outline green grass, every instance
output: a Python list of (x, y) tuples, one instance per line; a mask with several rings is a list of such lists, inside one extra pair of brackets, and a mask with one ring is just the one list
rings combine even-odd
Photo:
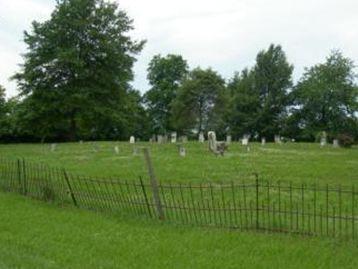
[[(260, 177), (275, 180), (289, 180), (295, 182), (313, 182), (349, 185), (358, 182), (358, 148), (347, 149), (335, 148), (329, 145), (321, 149), (318, 144), (292, 143), (280, 145), (268, 144), (264, 147), (256, 143), (251, 144), (249, 153), (244, 147), (237, 143), (233, 143), (224, 157), (216, 157), (208, 152), (207, 144), (191, 143), (186, 144), (187, 154), (185, 158), (179, 156), (176, 145), (172, 144), (157, 145), (159, 144), (139, 143), (136, 147), (149, 147), (153, 161), (155, 171), (159, 180), (169, 182), (183, 182), (228, 181), (246, 178), (254, 172), (259, 173)], [(55, 152), (50, 152), (50, 145), (29, 144), (11, 145), (0, 145), (0, 156), (23, 158), (45, 163), (51, 166), (63, 167), (70, 171), (78, 174), (105, 177), (113, 176), (124, 179), (138, 179), (138, 175), (147, 176), (143, 155), (140, 149), (138, 155), (134, 156), (132, 146), (128, 143), (104, 142), (96, 142), (99, 151), (94, 152), (92, 143), (70, 143), (58, 144)], [(116, 155), (113, 150), (115, 145), (119, 146), (120, 154)]]
[[(337, 239), (311, 238), (300, 236), (243, 232), (236, 230), (181, 226), (124, 214), (99, 214), (70, 207), (59, 207), (16, 195), (0, 192), (0, 268), (256, 268), (358, 268), (358, 245), (356, 241), (343, 242)], [(250, 144), (250, 151), (235, 142), (224, 157), (216, 157), (207, 151), (207, 144), (191, 143), (186, 144), (187, 157), (183, 158), (178, 155), (176, 145), (170, 144), (159, 145), (155, 144), (141, 143), (135, 147), (150, 147), (156, 174), (161, 181), (170, 182), (194, 183), (213, 181), (234, 181), (247, 178), (254, 172), (259, 173), (260, 177), (275, 180), (289, 180), (295, 182), (312, 182), (349, 185), (358, 183), (358, 148), (347, 149), (327, 147), (322, 149), (316, 144), (306, 144), (294, 143), (281, 145), (269, 144), (263, 147), (258, 144)], [(96, 142), (99, 151), (93, 151), (93, 145), (89, 143), (74, 143), (58, 144), (55, 152), (50, 152), (50, 145), (27, 144), (9, 145), (0, 145), (0, 157), (11, 158), (23, 158), (57, 167), (64, 167), (68, 172), (83, 175), (137, 180), (140, 175), (147, 179), (143, 154), (133, 155), (133, 146), (128, 143)], [(116, 144), (120, 147), (120, 154), (116, 155), (113, 148)]]
[(358, 248), (356, 242), (344, 243), (334, 240), (301, 237), (272, 234), (242, 233), (235, 230), (226, 230), (186, 227), (179, 227), (122, 215), (111, 216), (84, 211), (73, 208), (63, 208), (11, 194), (0, 193), (0, 268), (145, 268), (149, 269), (184, 268), (208, 269), (215, 268), (315, 268), (358, 268)]

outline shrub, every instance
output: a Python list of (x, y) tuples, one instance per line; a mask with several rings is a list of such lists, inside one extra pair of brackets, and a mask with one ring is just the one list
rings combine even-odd
[(354, 143), (354, 137), (352, 135), (348, 134), (338, 134), (337, 137), (336, 137), (340, 145), (344, 147), (351, 147)]

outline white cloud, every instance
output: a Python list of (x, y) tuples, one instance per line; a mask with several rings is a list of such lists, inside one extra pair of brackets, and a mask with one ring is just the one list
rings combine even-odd
[[(303, 0), (299, 1), (281, 0), (223, 0), (219, 1), (201, 0), (178, 0), (174, 1), (160, 0), (117, 0), (121, 8), (125, 10), (134, 21), (135, 30), (131, 34), (137, 39), (144, 39), (148, 41), (135, 66), (135, 79), (134, 86), (144, 92), (148, 87), (145, 79), (147, 64), (155, 54), (179, 53), (187, 60), (192, 68), (199, 65), (203, 67), (211, 66), (228, 79), (233, 73), (253, 64), (258, 51), (267, 48), (270, 43), (278, 43), (282, 45), (290, 62), (296, 66), (294, 75), (296, 79), (301, 75), (304, 66), (310, 66), (324, 60), (331, 49), (341, 49), (344, 54), (358, 62), (358, 32), (356, 28), (358, 24), (358, 0)], [(0, 4), (0, 49), (1, 53), (0, 74), (0, 84), (4, 84), (12, 96), (15, 92), (15, 85), (7, 82), (7, 76), (12, 75), (17, 68), (16, 64), (21, 59), (17, 55), (25, 49), (20, 40), (22, 39), (22, 30), (29, 27), (32, 20), (42, 20), (48, 17), (54, 6), (55, 1), (39, 0), (18, 0), (6, 1)]]

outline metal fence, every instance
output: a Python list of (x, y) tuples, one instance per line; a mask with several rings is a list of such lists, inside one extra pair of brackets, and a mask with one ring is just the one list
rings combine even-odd
[(128, 181), (112, 178), (99, 178), (80, 176), (68, 173), (64, 170), (50, 167), (23, 160), (14, 160), (0, 159), (0, 188), (5, 191), (17, 192), (38, 199), (55, 202), (61, 204), (73, 204), (80, 208), (102, 211), (125, 211), (179, 224), (222, 227), (245, 230), (268, 231), (318, 236), (334, 237), (348, 239), (355, 239), (358, 235), (358, 217), (357, 213), (358, 193), (354, 187), (313, 184), (299, 184), (291, 182), (274, 182), (261, 179), (256, 175), (249, 179), (226, 183), (179, 184), (171, 183), (158, 183), (149, 172), (149, 179), (141, 179)]

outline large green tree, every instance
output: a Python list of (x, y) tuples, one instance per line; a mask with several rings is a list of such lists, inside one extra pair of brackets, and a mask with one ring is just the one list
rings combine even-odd
[(164, 133), (168, 130), (174, 129), (170, 121), (171, 117), (172, 103), (183, 80), (188, 75), (188, 66), (186, 61), (179, 55), (170, 54), (164, 57), (160, 55), (155, 55), (149, 64), (147, 77), (151, 87), (144, 97), (145, 103), (148, 109), (150, 119), (151, 119), (153, 127), (152, 128), (154, 132)]
[(229, 84), (228, 89), (232, 96), (231, 101), (231, 107), (229, 119), (231, 130), (235, 136), (240, 136), (244, 134), (250, 134), (253, 136), (260, 136), (272, 140), (275, 134), (280, 134), (286, 115), (286, 109), (289, 102), (288, 95), (292, 85), (292, 76), (293, 66), (288, 63), (284, 52), (281, 46), (271, 44), (267, 50), (260, 51), (257, 56), (255, 66), (251, 69), (246, 69), (240, 74), (236, 74)]
[(358, 136), (358, 123), (357, 119), (358, 101), (358, 88), (355, 80), (357, 76), (354, 72), (354, 64), (352, 60), (343, 56), (341, 52), (333, 50), (324, 63), (316, 65), (307, 69), (298, 83), (293, 94), (295, 101), (294, 113), (292, 117), (301, 131), (303, 137), (312, 140), (319, 131), (327, 131), (331, 137), (339, 133), (349, 133)]
[(192, 71), (179, 89), (177, 97), (174, 101), (172, 110), (173, 114), (172, 119), (173, 124), (180, 132), (189, 132), (194, 131), (198, 133), (202, 131), (207, 131), (210, 129), (220, 131), (216, 128), (221, 125), (220, 120), (224, 114), (222, 110), (225, 106), (225, 81), (221, 76), (211, 69), (204, 70), (199, 68), (197, 68)]
[(240, 73), (236, 73), (233, 78), (228, 85), (228, 90), (231, 96), (230, 101), (230, 107), (227, 118), (228, 118), (231, 132), (235, 137), (242, 137), (242, 135), (247, 134), (255, 135), (257, 133), (256, 124), (257, 119), (256, 118), (259, 112), (260, 107), (260, 103), (259, 92), (255, 86), (254, 76), (254, 72), (246, 68)]
[(133, 41), (127, 33), (132, 29), (132, 22), (124, 11), (118, 9), (117, 4), (99, 0), (59, 0), (49, 20), (42, 23), (33, 22), (31, 32), (25, 32), (24, 40), (27, 46), (27, 52), (24, 56), (24, 63), (21, 71), (13, 77), (18, 83), (20, 93), (25, 99), (28, 121), (39, 137), (54, 136), (73, 140), (82, 134), (101, 132), (100, 128), (106, 122), (106, 128), (116, 129), (119, 134), (126, 128), (124, 119), (128, 113), (125, 108), (128, 99), (129, 83), (133, 76), (132, 67), (135, 60), (135, 55), (140, 52), (144, 43)]

